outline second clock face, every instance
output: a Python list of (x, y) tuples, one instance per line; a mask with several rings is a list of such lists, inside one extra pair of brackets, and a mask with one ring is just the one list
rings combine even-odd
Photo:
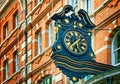
[(67, 32), (66, 32), (64, 36), (64, 42), (67, 49), (72, 53), (78, 55), (80, 55), (86, 52), (87, 48), (87, 43), (86, 39), (81, 33), (77, 31), (72, 30)]

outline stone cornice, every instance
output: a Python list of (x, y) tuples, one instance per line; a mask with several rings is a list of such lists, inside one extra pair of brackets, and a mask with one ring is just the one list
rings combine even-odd
[(4, 16), (4, 14), (8, 9), (9, 7), (10, 9), (11, 3), (12, 5), (15, 0), (4, 0), (7, 2), (2, 6), (4, 7), (0, 8), (0, 18), (1, 18), (3, 14)]
[(112, 22), (120, 17), (120, 9), (118, 10), (105, 19), (102, 21), (97, 25), (96, 26), (94, 30), (96, 30), (94, 32), (96, 33), (102, 29), (109, 24), (112, 23)]
[(1, 50), (0, 54), (0, 58), (2, 56), (12, 48), (16, 42), (17, 42), (18, 38), (20, 39), (23, 35), (23, 31), (22, 30), (19, 34), (19, 37), (16, 37), (14, 38), (12, 42), (7, 45), (3, 50)]
[(33, 21), (31, 24), (32, 24), (32, 26), (33, 28), (36, 24), (37, 23), (45, 16), (46, 16), (49, 11), (51, 11), (53, 6), (55, 6), (55, 4), (60, 0), (53, 0), (53, 2), (52, 2), (41, 12), (40, 13)]
[(98, 13), (104, 8), (108, 5), (109, 2), (110, 4), (111, 0), (105, 0), (102, 5), (95, 9), (94, 12), (94, 16)]

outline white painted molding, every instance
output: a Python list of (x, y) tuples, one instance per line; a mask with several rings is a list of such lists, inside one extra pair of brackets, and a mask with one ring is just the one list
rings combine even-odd
[(111, 48), (111, 45), (106, 45), (102, 47), (95, 52), (95, 54), (97, 54), (108, 48)]

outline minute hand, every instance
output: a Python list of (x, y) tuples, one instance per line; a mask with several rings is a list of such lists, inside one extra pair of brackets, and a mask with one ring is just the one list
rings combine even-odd
[(79, 39), (75, 41), (70, 47), (71, 48), (81, 40)]

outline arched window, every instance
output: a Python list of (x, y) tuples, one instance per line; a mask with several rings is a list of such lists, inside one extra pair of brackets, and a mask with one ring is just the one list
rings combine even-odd
[(112, 64), (115, 65), (119, 64), (120, 62), (120, 31), (118, 31), (113, 38), (112, 43)]
[(52, 75), (48, 76), (43, 79), (42, 78), (42, 82), (41, 80), (38, 84), (52, 84), (52, 76), (50, 76)]

